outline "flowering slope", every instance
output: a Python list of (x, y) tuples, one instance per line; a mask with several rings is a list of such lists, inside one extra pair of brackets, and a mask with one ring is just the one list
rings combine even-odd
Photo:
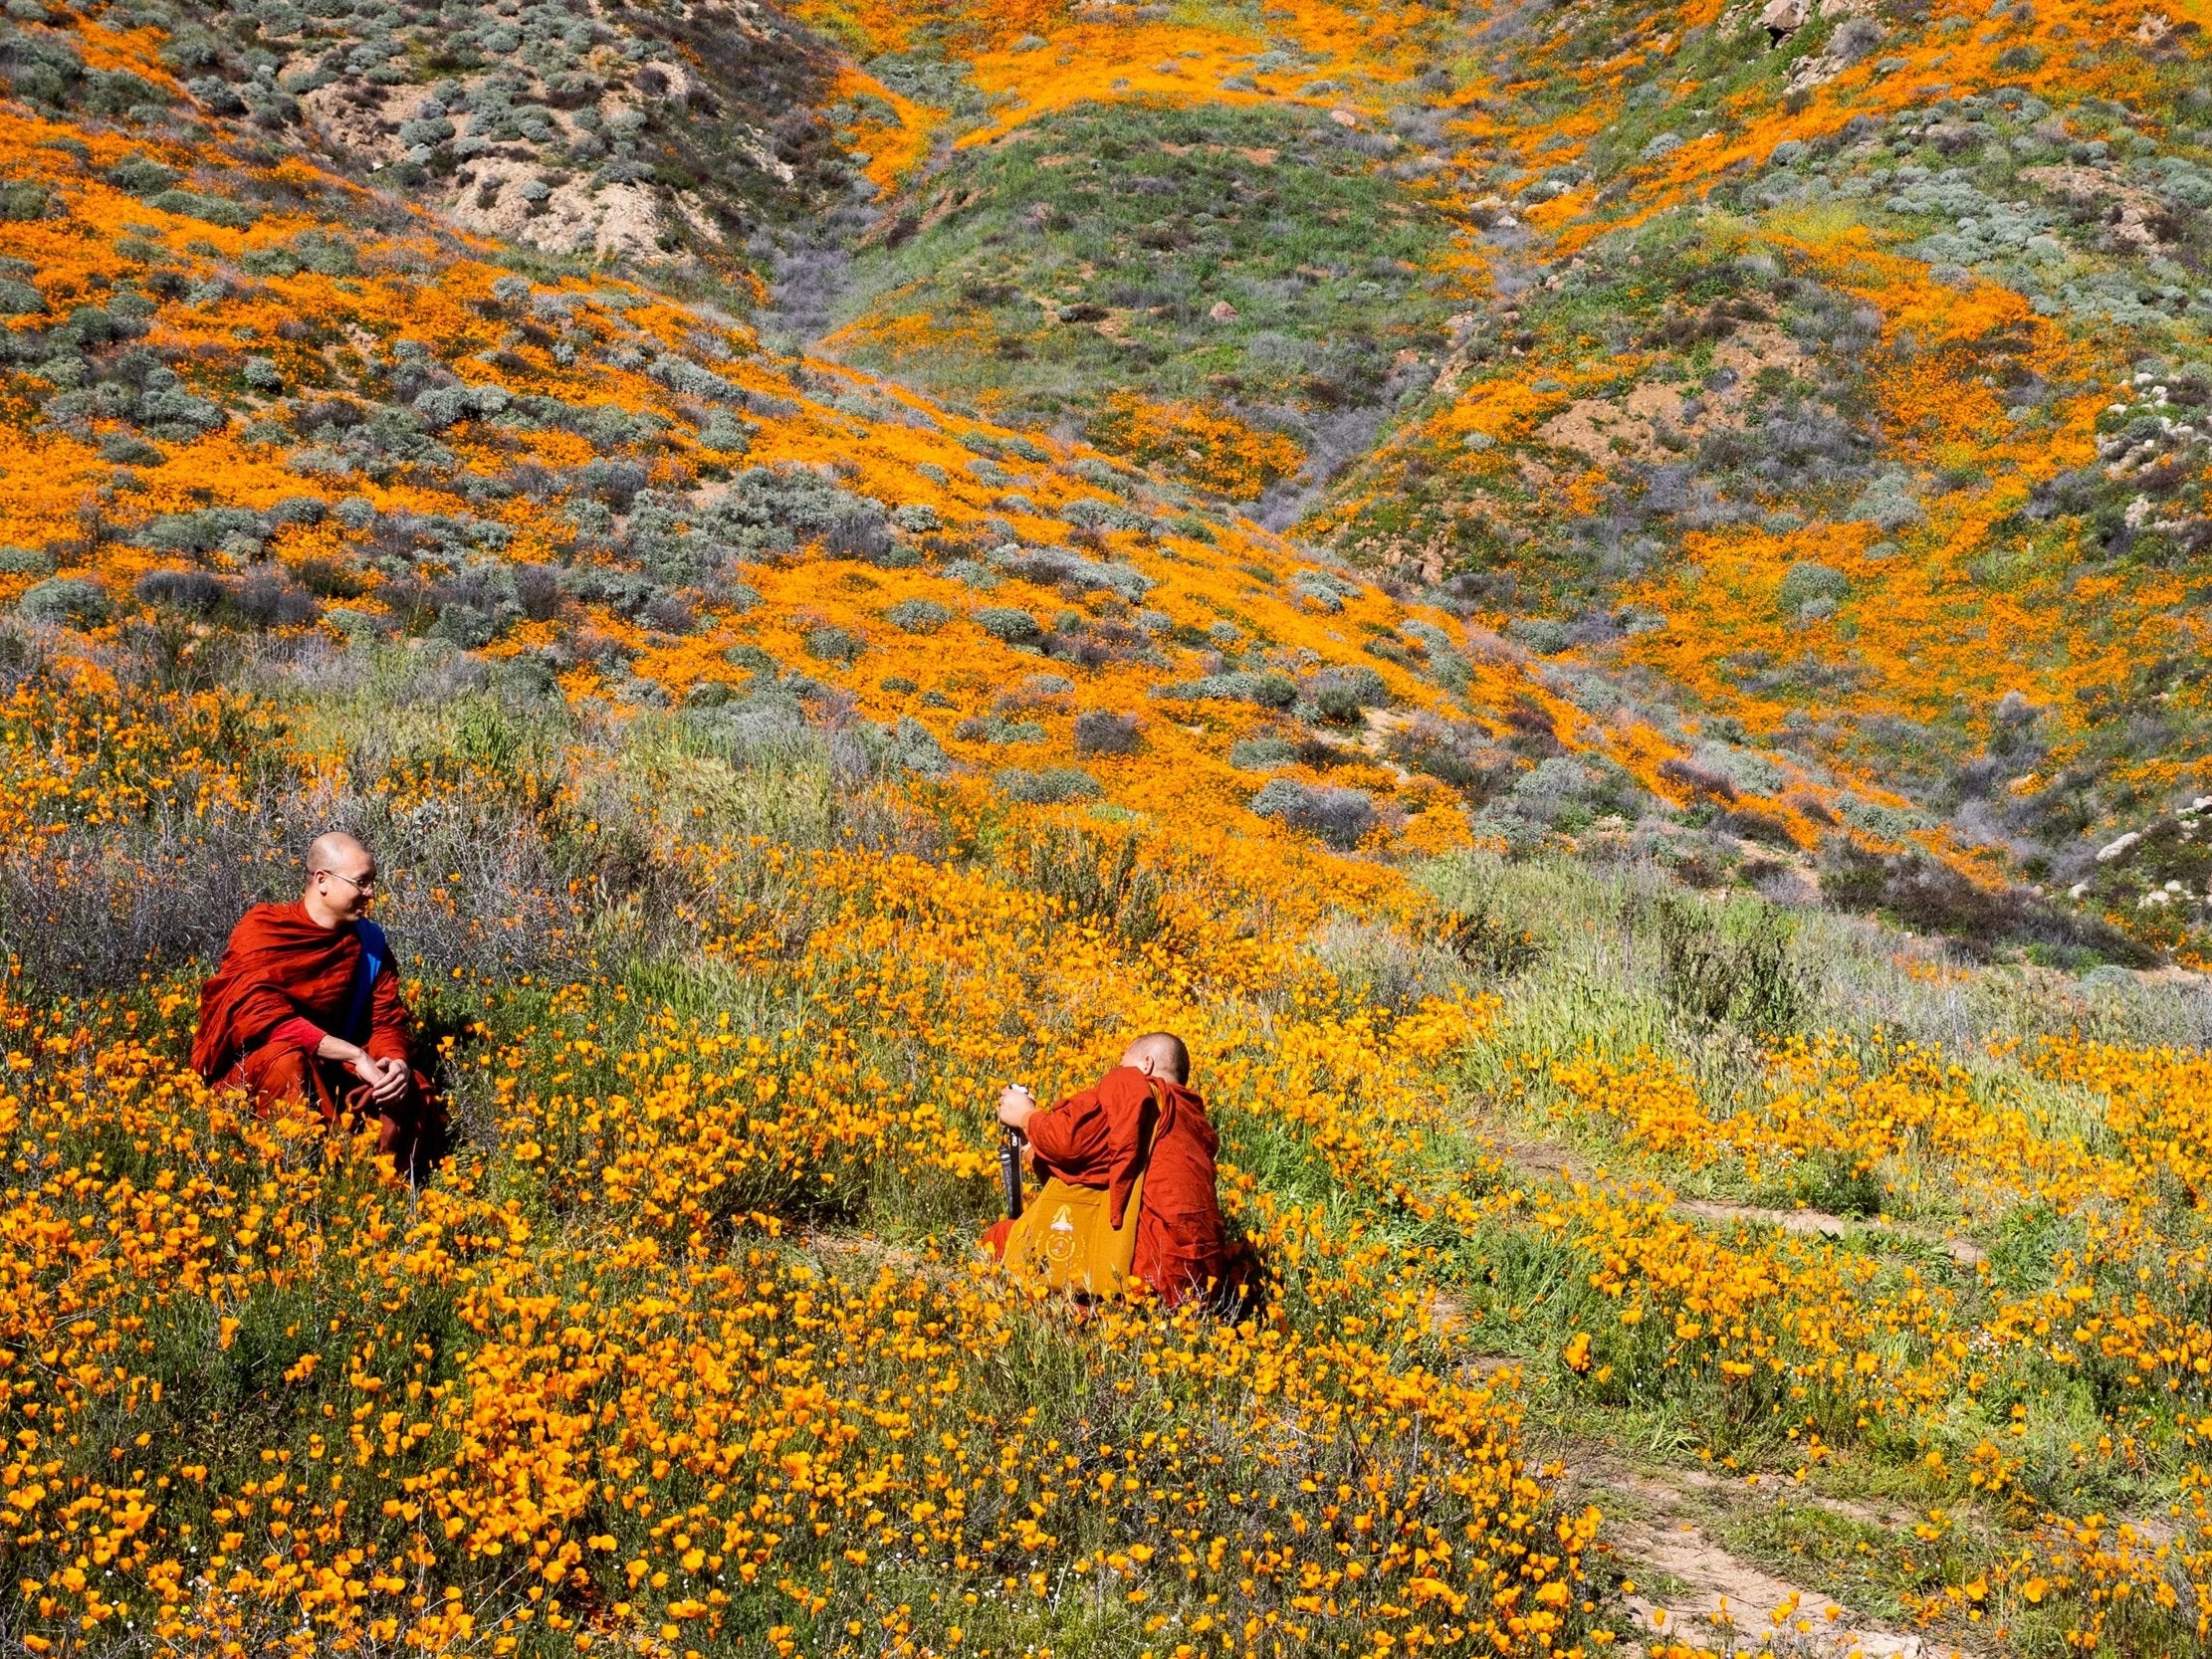
[[(1217, 1652), (1689, 1652), (1729, 1622), (1656, 1635), (1617, 1461), (1688, 1464), (1759, 1558), (1837, 1614), (1998, 1651), (2199, 1652), (2208, 1614), (2202, 996), (2113, 965), (2199, 946), (2193, 604), (2199, 551), (2194, 31), (2086, 6), (1990, 14), (1284, 7), (393, 5), (146, 5), (12, 8), (0, 49), (0, 1419), (1, 1635), (31, 1651)], [(1222, 1139), (1223, 1203), (1265, 1270), (1241, 1318), (1032, 1304), (968, 1248), (996, 1203), (989, 1099), (1008, 1076), (1057, 1094), (1158, 1026), (1190, 1037)], [(367, 837), (456, 1130), (453, 1158), (411, 1192), (347, 1136), (252, 1116), (184, 1071), (196, 983), (243, 904), (286, 892), (307, 834), (336, 822)], [(1836, 915), (1883, 910), (1955, 950)], [(1787, 903), (1691, 897), (1733, 879)]]

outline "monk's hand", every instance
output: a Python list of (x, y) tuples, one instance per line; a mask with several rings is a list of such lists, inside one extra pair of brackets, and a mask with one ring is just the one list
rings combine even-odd
[(410, 1080), (410, 1070), (403, 1061), (372, 1056), (363, 1051), (348, 1063), (348, 1068), (367, 1085), (371, 1102), (379, 1106), (389, 1105), (399, 1100), (405, 1093)]
[(411, 1080), (411, 1071), (406, 1062), (395, 1058), (387, 1058), (377, 1062), (381, 1068), (381, 1076), (371, 1084), (371, 1099), (379, 1105), (390, 1105), (396, 1103), (407, 1093)]
[(997, 1102), (997, 1117), (1001, 1123), (1018, 1131), (1023, 1129), (1038, 1110), (1033, 1098), (1025, 1087), (1017, 1084), (1008, 1086), (1002, 1090)]

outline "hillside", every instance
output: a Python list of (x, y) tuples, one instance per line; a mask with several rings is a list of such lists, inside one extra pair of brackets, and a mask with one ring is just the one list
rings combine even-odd
[[(1818, 0), (1634, 12), (1573, 0), (1511, 6), (375, 0), (12, 4), (0, 26), (0, 1024), (1, 1647), (24, 1652), (1034, 1654), (2203, 1652), (2212, 1611), (2212, 1367), (2204, 650), (2212, 100), (2198, 23), (2138, 8)], [(1184, 1033), (1222, 1142), (1223, 1206), (1267, 1270), (1242, 1317), (1035, 1303), (972, 1256), (998, 1203), (990, 1102), (1008, 1078), (1062, 1095), (1155, 1027)], [(332, 823), (362, 834), (453, 1125), (452, 1154), (416, 1186), (307, 1118), (258, 1121), (185, 1067), (200, 982), (245, 904), (294, 891), (305, 841)]]

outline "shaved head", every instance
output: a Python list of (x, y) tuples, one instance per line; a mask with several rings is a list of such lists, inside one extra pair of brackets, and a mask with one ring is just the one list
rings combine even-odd
[(312, 843), (308, 855), (308, 868), (311, 874), (326, 871), (335, 871), (341, 874), (360, 874), (374, 869), (374, 860), (363, 844), (354, 837), (343, 832), (332, 831), (323, 834)]
[(308, 882), (302, 901), (310, 917), (323, 928), (333, 929), (365, 917), (372, 902), (377, 878), (375, 858), (359, 840), (343, 832), (332, 831), (319, 836), (308, 849)]
[(1166, 1032), (1155, 1032), (1139, 1037), (1124, 1052), (1120, 1064), (1187, 1085), (1190, 1078), (1191, 1064), (1188, 1048), (1180, 1037)]

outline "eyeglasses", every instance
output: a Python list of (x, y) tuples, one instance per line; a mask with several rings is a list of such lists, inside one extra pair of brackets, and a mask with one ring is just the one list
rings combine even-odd
[(357, 879), (334, 870), (324, 870), (316, 873), (330, 876), (346, 883), (358, 892), (367, 892), (373, 890), (376, 884), (376, 878), (373, 873)]

